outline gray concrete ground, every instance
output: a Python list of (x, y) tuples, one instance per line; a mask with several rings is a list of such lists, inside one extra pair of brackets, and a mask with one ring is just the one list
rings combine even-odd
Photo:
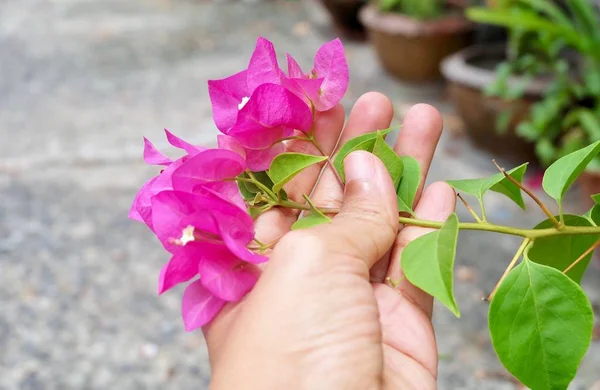
[[(136, 189), (155, 171), (141, 162), (141, 137), (145, 135), (164, 148), (162, 133), (164, 126), (199, 144), (210, 144), (216, 133), (211, 118), (205, 80), (224, 77), (245, 66), (257, 35), (264, 35), (308, 65), (316, 48), (333, 35), (317, 2), (213, 2), (197, 0), (0, 0), (0, 389), (208, 389), (210, 370), (201, 333), (184, 333), (179, 315), (180, 289), (159, 298), (155, 294), (156, 274), (167, 256), (145, 228), (126, 219), (126, 213)], [(493, 354), (486, 328), (486, 305), (479, 300), (500, 275), (517, 244), (514, 239), (483, 234), (463, 234), (457, 261), (459, 269), (456, 291), (464, 317), (459, 321), (440, 306), (434, 316), (441, 354), (440, 389), (516, 389)], [(368, 89), (386, 92), (401, 110), (412, 102), (432, 102), (448, 113), (450, 108), (440, 99), (441, 87), (404, 87), (382, 72), (369, 45), (347, 43), (352, 82), (345, 101), (347, 105)], [(473, 177), (493, 172), (489, 155), (474, 150), (464, 138), (454, 138), (447, 131), (432, 169), (431, 179)], [(530, 226), (542, 216), (536, 211), (520, 212), (502, 199), (490, 196), (489, 217), (510, 224)], [(587, 389), (599, 381), (600, 345), (595, 341), (572, 388)], [(586, 280), (587, 290), (595, 303), (600, 304), (600, 270), (596, 262)]]

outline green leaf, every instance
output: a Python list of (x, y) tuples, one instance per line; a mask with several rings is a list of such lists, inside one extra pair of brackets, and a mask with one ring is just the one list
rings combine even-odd
[(391, 177), (394, 184), (394, 188), (398, 188), (404, 169), (403, 161), (385, 141), (381, 132), (377, 131), (377, 134), (373, 148), (372, 153), (382, 161), (386, 167)]
[(273, 190), (276, 193), (280, 191), (287, 182), (304, 169), (309, 166), (326, 160), (327, 156), (317, 156), (298, 153), (283, 153), (276, 157), (271, 164), (268, 175), (274, 183)]
[(378, 132), (383, 136), (392, 131), (392, 128), (388, 128), (377, 132), (366, 133), (351, 139), (341, 146), (334, 159), (334, 166), (343, 180), (345, 180), (343, 162), (347, 155), (356, 150), (365, 150), (371, 152), (373, 149)]
[(250, 200), (254, 199), (256, 193), (249, 190), (246, 184), (250, 184), (243, 181), (238, 181), (238, 183), (237, 183), (243, 198), (246, 200)]
[(510, 272), (498, 289), (490, 305), (489, 316), (489, 326), (492, 343), (497, 354), (504, 365), (518, 380), (530, 389), (565, 389), (575, 376), (577, 369), (591, 342), (593, 326), (593, 313), (590, 303), (581, 288), (558, 270), (525, 260)]
[[(500, 172), (490, 177), (481, 179), (449, 180), (446, 182), (458, 191), (473, 195), (481, 201), (485, 193), (490, 190), (505, 195), (525, 210), (525, 206), (520, 188), (514, 184)], [(507, 172), (520, 183), (521, 183), (527, 168), (527, 162)]]
[[(540, 237), (535, 240), (528, 250), (527, 256), (530, 260), (540, 264), (552, 267), (562, 272), (585, 252), (597, 240), (597, 235), (567, 235), (563, 236)], [(592, 253), (590, 253), (566, 274), (577, 283), (580, 283), (584, 273), (587, 268), (592, 257)], [(589, 220), (581, 216), (567, 214), (563, 216), (563, 222), (568, 226), (592, 226)], [(548, 219), (535, 226), (535, 229), (545, 229), (554, 227), (552, 222)]]
[[(523, 209), (525, 209), (525, 204), (522, 197), (522, 193), (520, 188), (514, 184), (500, 173), (502, 176), (502, 180), (494, 184), (490, 188), (490, 190), (504, 195), (506, 196), (518, 205)], [(527, 169), (528, 163), (525, 163), (507, 172), (520, 183), (522, 183), (525, 173)]]
[(547, 194), (549, 195), (560, 203), (565, 193), (570, 186), (584, 170), (591, 160), (597, 155), (600, 150), (600, 140), (588, 146), (559, 159), (550, 166), (546, 171), (543, 178), (542, 185)]
[(592, 225), (596, 226), (600, 226), (600, 205), (596, 204), (585, 214), (584, 213), (584, 217), (590, 221)]
[(309, 214), (303, 218), (299, 219), (291, 226), (291, 230), (295, 230), (304, 229), (319, 225), (325, 223), (330, 223), (332, 220), (315, 207), (311, 200), (305, 194), (304, 197), (309, 205), (311, 209)]
[(401, 265), (406, 278), (414, 285), (436, 298), (456, 315), (460, 318), (460, 312), (453, 293), (453, 272), (458, 232), (458, 219), (456, 214), (452, 214), (440, 229), (420, 237), (409, 243), (404, 250), (401, 257)]
[(415, 159), (409, 156), (400, 156), (404, 166), (404, 171), (397, 190), (399, 211), (403, 211), (413, 213), (412, 209), (417, 193), (420, 184), (421, 172), (419, 164)]
[(600, 204), (600, 194), (593, 194), (595, 195), (591, 195), (592, 200), (597, 204)]

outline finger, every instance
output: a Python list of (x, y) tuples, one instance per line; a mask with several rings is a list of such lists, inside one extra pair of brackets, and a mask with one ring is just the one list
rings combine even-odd
[[(349, 140), (365, 133), (371, 132), (389, 127), (393, 116), (393, 106), (391, 102), (385, 95), (375, 92), (370, 92), (361, 96), (356, 102), (352, 109), (347, 123), (342, 133), (338, 147), (342, 146)], [(311, 198), (315, 204), (325, 207), (338, 208), (341, 206), (343, 198), (343, 189), (337, 178), (333, 172), (331, 167), (327, 167), (324, 171), (320, 180)]]
[[(403, 121), (403, 125), (396, 141), (394, 149), (399, 156), (410, 156), (416, 159), (421, 169), (420, 184), (415, 198), (414, 205), (418, 202), (425, 182), (427, 177), (433, 156), (442, 131), (442, 117), (438, 110), (431, 106), (426, 104), (417, 104), (412, 107), (405, 116)], [(389, 268), (390, 256), (384, 256), (371, 270), (372, 278), (372, 282), (384, 282)]]
[[(393, 281), (400, 281), (397, 289), (408, 299), (412, 301), (416, 304), (429, 316), (431, 316), (433, 299), (432, 297), (406, 280), (401, 270), (400, 258), (405, 247), (412, 241), (434, 230), (415, 226), (405, 226), (401, 231), (396, 240), (391, 258), (392, 259), (387, 276)], [(415, 213), (419, 219), (438, 221), (443, 222), (454, 212), (456, 199), (454, 191), (449, 185), (443, 182), (436, 182), (428, 187), (415, 209)]]
[(370, 268), (377, 260), (387, 252), (394, 242), (398, 229), (396, 195), (394, 186), (387, 170), (383, 163), (373, 154), (361, 150), (350, 154), (344, 161), (346, 181), (344, 200), (340, 213), (334, 217), (332, 223), (318, 226), (316, 233), (335, 253), (362, 261)]
[[(269, 211), (258, 217), (255, 222), (256, 236), (262, 242), (269, 243), (278, 239), (286, 233), (295, 221), (298, 214), (297, 210), (278, 208)], [(330, 110), (318, 113), (315, 118), (315, 127), (314, 134), (321, 147), (328, 153), (332, 153), (340, 135), (344, 122), (344, 108), (339, 105)], [(303, 170), (284, 187), (290, 199), (300, 202), (304, 202), (301, 194), (310, 194), (320, 174), (323, 165), (316, 164)], [(286, 151), (317, 155), (321, 154), (311, 142), (295, 140), (289, 142), (286, 146)]]
[(394, 149), (399, 156), (410, 156), (416, 159), (420, 166), (421, 170), (421, 175), (420, 186), (415, 200), (415, 204), (417, 203), (428, 173), (434, 153), (442, 132), (443, 122), (441, 115), (438, 110), (431, 106), (426, 104), (417, 104), (410, 109), (405, 116), (403, 121), (403, 125), (396, 141)]

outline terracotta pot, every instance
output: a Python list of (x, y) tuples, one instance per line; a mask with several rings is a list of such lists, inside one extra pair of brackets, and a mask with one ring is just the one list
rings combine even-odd
[[(539, 78), (530, 82), (522, 99), (508, 101), (500, 98), (485, 96), (482, 92), (487, 85), (493, 83), (496, 77), (495, 70), (496, 65), (505, 59), (505, 45), (493, 46), (485, 46), (472, 46), (448, 57), (442, 64), (442, 72), (447, 80), (449, 96), (457, 112), (463, 120), (468, 134), (477, 145), (492, 152), (495, 156), (508, 158), (517, 163), (526, 161), (537, 162), (534, 145), (520, 137), (516, 134), (515, 130), (518, 123), (528, 116), (531, 104), (540, 100), (549, 83), (548, 79)], [(511, 122), (502, 134), (497, 131), (497, 117), (504, 112), (510, 112), (514, 114)], [(511, 77), (507, 83), (517, 86), (521, 84), (523, 80), (518, 77)]]
[(581, 191), (582, 199), (583, 206), (587, 208), (591, 207), (594, 203), (592, 199), (591, 200), (591, 195), (600, 193), (600, 172), (594, 171), (584, 171), (578, 179), (578, 183)]
[(359, 20), (358, 15), (360, 9), (367, 4), (367, 0), (321, 0), (324, 6), (331, 16), (332, 21), (335, 27), (340, 33), (342, 35), (354, 40), (364, 40), (366, 36), (364, 27)]
[(373, 3), (361, 9), (359, 17), (366, 28), (369, 38), (372, 42), (384, 68), (392, 74), (405, 81), (412, 82), (419, 82), (432, 81), (440, 77), (439, 67), (443, 58), (469, 44), (473, 28), (472, 24), (461, 15), (449, 15), (433, 20), (420, 21), (398, 13), (381, 13)]

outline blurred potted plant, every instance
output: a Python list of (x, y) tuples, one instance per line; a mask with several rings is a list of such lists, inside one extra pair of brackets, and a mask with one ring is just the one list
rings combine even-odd
[[(510, 30), (512, 42), (516, 42), (518, 47), (512, 48), (520, 53), (511, 57), (498, 68), (498, 78), (489, 91), (502, 98), (513, 98), (526, 97), (533, 80), (546, 77), (547, 85), (540, 100), (532, 103), (528, 115), (516, 118), (516, 133), (522, 138), (535, 144), (535, 152), (542, 164), (547, 165), (570, 152), (600, 139), (600, 10), (587, 0), (568, 0), (561, 4), (544, 0), (513, 0), (495, 9), (473, 8), (468, 11), (469, 18), (478, 22), (505, 26)], [(584, 191), (589, 194), (600, 192), (600, 160), (596, 157), (580, 180)], [(525, 83), (520, 86), (510, 85), (511, 77), (515, 74), (525, 75)], [(515, 119), (514, 112), (509, 111), (507, 117)]]
[(329, 13), (334, 26), (343, 35), (351, 39), (362, 40), (365, 38), (365, 31), (364, 27), (359, 20), (358, 15), (360, 9), (367, 4), (367, 0), (320, 0)]
[(373, 43), (383, 65), (386, 70), (403, 80), (411, 82), (419, 82), (435, 80), (440, 76), (439, 65), (444, 57), (464, 47), (469, 43), (473, 25), (463, 17), (462, 2), (451, 2), (439, 0), (379, 0), (364, 7), (359, 14), (360, 19), (365, 26), (369, 37)]

